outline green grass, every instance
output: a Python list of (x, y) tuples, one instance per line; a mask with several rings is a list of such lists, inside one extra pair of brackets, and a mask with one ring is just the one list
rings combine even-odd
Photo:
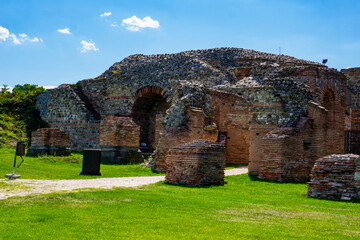
[[(72, 153), (72, 155), (67, 157), (56, 157), (50, 156), (36, 157), (24, 156), (25, 160), (19, 168), (16, 168), (16, 174), (20, 174), (21, 178), (28, 179), (78, 179), (102, 177), (119, 177), (142, 176), (149, 176), (160, 175), (152, 172), (149, 168), (143, 167), (139, 164), (129, 165), (118, 165), (102, 163), (100, 168), (101, 176), (89, 176), (79, 175), (82, 170), (82, 154), (78, 153)], [(15, 150), (11, 149), (0, 149), (0, 174), (3, 176), (8, 173), (12, 173), (12, 166), (13, 166)], [(21, 158), (17, 156), (17, 165), (21, 162)]]
[(135, 189), (122, 189), (43, 195), (21, 198), (12, 198), (5, 200), (0, 200), (0, 236), (4, 239), (360, 239), (360, 203), (341, 202), (313, 199), (305, 197), (306, 189), (306, 184), (290, 184), (253, 181), (246, 175), (226, 177), (228, 183), (224, 186), (217, 186), (205, 188), (197, 188), (166, 185), (161, 182), (156, 184)]

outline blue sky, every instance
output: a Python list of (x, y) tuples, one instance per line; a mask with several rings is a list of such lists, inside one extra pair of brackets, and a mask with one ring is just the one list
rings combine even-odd
[(0, 0), (0, 87), (4, 84), (11, 86), (28, 83), (49, 86), (55, 86), (65, 83), (74, 83), (80, 80), (98, 76), (114, 63), (132, 54), (175, 53), (179, 51), (220, 47), (239, 47), (278, 54), (281, 47), (281, 53), (299, 58), (320, 62), (325, 58), (329, 59), (327, 66), (339, 69), (360, 66), (360, 0), (274, 0), (150, 0), (103, 0), (99, 1), (69, 0), (46, 1), (42, 0)]

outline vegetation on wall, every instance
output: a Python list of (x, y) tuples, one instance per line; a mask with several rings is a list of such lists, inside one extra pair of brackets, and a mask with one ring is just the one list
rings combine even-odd
[(45, 122), (41, 120), (39, 113), (35, 108), (36, 99), (38, 95), (44, 91), (45, 89), (36, 85), (26, 84), (22, 85), (16, 85), (11, 92), (5, 84), (0, 90), (0, 148), (5, 147), (14, 147), (17, 141), (22, 141), (29, 142), (31, 136), (31, 132), (39, 128), (47, 126)]

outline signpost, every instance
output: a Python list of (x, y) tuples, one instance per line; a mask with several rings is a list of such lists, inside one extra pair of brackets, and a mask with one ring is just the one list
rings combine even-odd
[(17, 155), (18, 156), (20, 156), (22, 160), (18, 166), (16, 167), (20, 167), (20, 166), (24, 161), (23, 157), (21, 157), (25, 155), (25, 142), (17, 142), (15, 157), (14, 162), (13, 168), (13, 172), (10, 174), (6, 174), (5, 177), (6, 177), (10, 180), (12, 179), (16, 179), (21, 177), (21, 175), (15, 174), (16, 162)]

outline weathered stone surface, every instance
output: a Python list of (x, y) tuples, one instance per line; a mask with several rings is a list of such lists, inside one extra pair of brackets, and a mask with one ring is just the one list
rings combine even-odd
[(165, 180), (166, 183), (185, 185), (201, 186), (212, 185), (224, 185), (225, 153), (225, 148), (221, 145), (209, 141), (199, 140), (174, 148), (170, 149), (166, 158), (167, 170)]
[(360, 164), (355, 162), (359, 155), (351, 154), (347, 154), (343, 155), (332, 155), (321, 158), (317, 160), (312, 170), (311, 176), (311, 180), (308, 184), (308, 191), (307, 195), (310, 197), (350, 201), (360, 199), (360, 183), (358, 177), (360, 173)]

